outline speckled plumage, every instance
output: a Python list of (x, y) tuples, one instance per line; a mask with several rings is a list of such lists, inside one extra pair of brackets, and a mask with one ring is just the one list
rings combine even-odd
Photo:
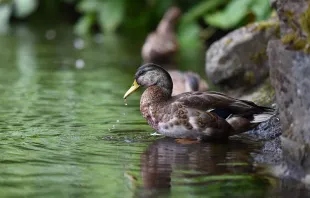
[[(146, 64), (138, 69), (135, 77), (137, 84), (148, 87), (141, 96), (140, 105), (140, 110), (144, 118), (148, 121), (149, 125), (163, 135), (176, 138), (184, 138), (204, 140), (227, 138), (228, 136), (244, 132), (252, 128), (262, 121), (269, 119), (272, 115), (272, 109), (255, 105), (253, 102), (235, 99), (217, 92), (189, 92), (180, 94), (175, 96), (171, 96), (173, 86), (171, 78), (167, 72), (162, 68), (153, 64)], [(218, 110), (229, 112), (230, 117), (224, 117), (217, 113)], [(255, 120), (255, 115), (263, 115), (264, 119), (259, 121)]]

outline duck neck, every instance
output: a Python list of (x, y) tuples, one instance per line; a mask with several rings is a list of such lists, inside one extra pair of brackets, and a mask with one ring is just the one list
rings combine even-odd
[(160, 34), (165, 34), (174, 33), (175, 31), (174, 24), (172, 22), (168, 21), (162, 21), (161, 23), (160, 21), (159, 27), (158, 25), (157, 32)]
[(151, 86), (147, 88), (142, 95), (141, 98), (140, 104), (143, 105), (147, 105), (147, 106), (151, 104), (157, 104), (166, 101), (171, 98), (172, 88), (170, 91), (170, 89), (158, 86)]
[(160, 22), (157, 28), (157, 32), (161, 34), (174, 33), (175, 31), (175, 25), (177, 22), (180, 16), (180, 10), (176, 8), (171, 8), (173, 9), (168, 10), (161, 21)]

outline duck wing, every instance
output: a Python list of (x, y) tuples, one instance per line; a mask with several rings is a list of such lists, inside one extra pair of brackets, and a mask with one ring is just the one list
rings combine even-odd
[(225, 119), (232, 116), (244, 117), (254, 122), (261, 122), (266, 120), (270, 118), (274, 111), (272, 108), (259, 106), (254, 103), (250, 101), (242, 100), (233, 98), (226, 95), (218, 92), (209, 91), (207, 92), (189, 92), (178, 95), (174, 97), (175, 102), (180, 102), (185, 106), (191, 108), (198, 109), (204, 111), (212, 112)]

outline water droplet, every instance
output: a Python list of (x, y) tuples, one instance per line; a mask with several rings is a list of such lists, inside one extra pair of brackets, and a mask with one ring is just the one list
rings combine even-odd
[(55, 30), (51, 29), (52, 30), (47, 30), (45, 34), (45, 36), (47, 40), (51, 40), (55, 39), (57, 34)]
[(115, 129), (115, 125), (114, 126), (113, 124), (112, 129)]
[(131, 143), (132, 141), (127, 139), (123, 140), (127, 143)]
[(124, 103), (127, 107), (127, 101), (125, 97), (124, 102)]
[(117, 120), (115, 121), (118, 123), (121, 121)]
[(84, 60), (80, 59), (78, 59), (77, 61), (76, 59), (75, 65), (77, 69), (82, 69), (85, 65), (85, 64)]
[(155, 132), (150, 134), (152, 136), (161, 136), (161, 134), (156, 132), (155, 130)]
[(79, 38), (80, 39), (75, 39), (74, 42), (74, 47), (77, 49), (83, 49), (84, 47), (84, 40), (83, 40)]

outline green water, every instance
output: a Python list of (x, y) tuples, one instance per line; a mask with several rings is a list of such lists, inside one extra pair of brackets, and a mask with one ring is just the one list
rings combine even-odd
[(271, 185), (264, 177), (257, 174), (257, 167), (253, 161), (252, 154), (258, 151), (257, 147), (249, 143), (234, 141), (223, 143), (209, 143), (194, 145), (179, 145), (173, 140), (151, 135), (154, 131), (146, 124), (139, 112), (139, 93), (131, 95), (125, 107), (122, 97), (132, 82), (135, 69), (140, 63), (140, 46), (142, 41), (112, 36), (104, 36), (95, 42), (93, 38), (85, 39), (83, 49), (76, 49), (73, 44), (82, 42), (70, 34), (71, 30), (56, 31), (55, 39), (49, 40), (45, 38), (45, 31), (36, 31), (22, 27), (16, 27), (8, 35), (0, 37), (0, 58), (1, 62), (0, 71), (0, 193), (0, 197), (228, 197), (264, 197)]

